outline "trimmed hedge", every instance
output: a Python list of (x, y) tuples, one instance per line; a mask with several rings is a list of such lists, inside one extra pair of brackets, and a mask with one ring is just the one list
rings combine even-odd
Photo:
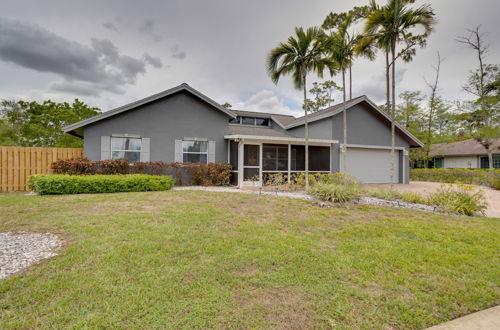
[(169, 190), (173, 187), (174, 183), (173, 179), (169, 176), (158, 176), (141, 174), (125, 175), (83, 175), (51, 174), (44, 174), (40, 175), (34, 175), (29, 178), (28, 185), (30, 189), (41, 195), (56, 194), (73, 194), (96, 193), (133, 192), (152, 191), (160, 191)]
[(500, 190), (500, 170), (496, 169), (495, 170), (481, 169), (412, 169), (410, 172), (410, 180), (415, 181), (441, 182), (448, 183), (461, 183), (488, 186)]
[(232, 166), (227, 163), (168, 163), (159, 161), (153, 162), (130, 162), (124, 159), (92, 161), (86, 158), (77, 158), (79, 159), (61, 160), (57, 161), (52, 164), (52, 172), (58, 174), (83, 175), (104, 174), (102, 175), (115, 174), (138, 174), (161, 175), (167, 175), (171, 176), (175, 179), (176, 185), (202, 185), (206, 186), (210, 185), (219, 186), (228, 185), (230, 181)]

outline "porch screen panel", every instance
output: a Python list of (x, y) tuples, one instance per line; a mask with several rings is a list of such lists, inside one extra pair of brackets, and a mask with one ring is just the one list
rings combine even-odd
[(313, 146), (309, 146), (309, 171), (330, 171), (330, 148), (328, 147)]
[(230, 141), (230, 163), (232, 167), (232, 170), (238, 171), (238, 143), (234, 141)]
[(305, 169), (305, 148), (304, 146), (296, 145), (292, 145), (291, 148), (291, 170), (294, 171), (304, 171)]
[(259, 145), (244, 145), (244, 166), (259, 166)]
[(263, 146), (263, 171), (288, 171), (288, 145), (270, 145), (268, 144)]

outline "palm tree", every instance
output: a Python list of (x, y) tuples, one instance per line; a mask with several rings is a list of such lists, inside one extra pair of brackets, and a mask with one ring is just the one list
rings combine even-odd
[(325, 19), (322, 25), (323, 30), (327, 30), (338, 31), (338, 35), (345, 41), (342, 44), (343, 51), (341, 52), (343, 56), (348, 58), (350, 63), (346, 69), (348, 71), (349, 87), (349, 100), (352, 100), (352, 67), (355, 57), (362, 56), (370, 59), (374, 59), (374, 51), (373, 47), (366, 47), (360, 48), (359, 45), (363, 39), (363, 35), (348, 31), (353, 25), (360, 20), (365, 18), (369, 10), (369, 6), (363, 6), (361, 7), (355, 7), (347, 12), (341, 13), (330, 13)]
[[(427, 4), (421, 6), (417, 8), (411, 8), (410, 6), (416, 0), (389, 0), (383, 7), (376, 4), (375, 0), (371, 0), (370, 11), (366, 19), (364, 28), (366, 35), (365, 44), (372, 42), (376, 44), (376, 46), (384, 51), (386, 56), (386, 77), (387, 99), (386, 106), (391, 118), (391, 164), (390, 169), (391, 183), (394, 183), (395, 153), (395, 135), (394, 118), (396, 103), (395, 83), (396, 61), (399, 57), (408, 62), (411, 60), (416, 51), (415, 46), (423, 47), (436, 22), (432, 8)], [(411, 33), (417, 28), (423, 28), (424, 32), (420, 34), (415, 34)], [(405, 44), (403, 48), (397, 52), (397, 47), (401, 44)], [(389, 77), (389, 68), (391, 71), (391, 77)]]
[(352, 65), (356, 55), (361, 55), (372, 59), (374, 55), (373, 49), (370, 47), (365, 47), (356, 52), (358, 46), (362, 39), (362, 35), (350, 34), (349, 29), (355, 20), (355, 12), (351, 11), (351, 12), (341, 14), (341, 19), (337, 25), (337, 29), (332, 32), (331, 35), (326, 38), (325, 45), (328, 49), (329, 55), (332, 61), (336, 65), (336, 69), (342, 73), (343, 105), (343, 146), (341, 152), (342, 152), (343, 162), (342, 171), (346, 173), (347, 167), (347, 129), (346, 106), (346, 71), (349, 70), (349, 76), (350, 94), (349, 99), (352, 99)]
[(267, 71), (273, 82), (277, 84), (280, 78), (284, 75), (291, 75), (296, 89), (303, 89), (304, 105), (303, 104), (305, 128), (304, 134), (305, 144), (305, 178), (306, 190), (309, 185), (308, 175), (309, 171), (308, 129), (307, 89), (307, 75), (312, 72), (317, 74), (322, 79), (324, 68), (332, 68), (331, 60), (325, 56), (324, 50), (324, 46), (320, 39), (324, 32), (317, 27), (310, 27), (305, 30), (300, 27), (295, 27), (295, 36), (289, 37), (286, 43), (281, 43), (269, 53), (267, 60)]

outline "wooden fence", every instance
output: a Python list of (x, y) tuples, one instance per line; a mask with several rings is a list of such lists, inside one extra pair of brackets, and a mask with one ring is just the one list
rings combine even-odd
[(0, 147), (0, 191), (13, 191), (28, 190), (26, 185), (29, 175), (51, 173), (51, 164), (55, 161), (63, 159), (67, 159), (83, 157), (83, 148), (51, 148), (29, 147)]

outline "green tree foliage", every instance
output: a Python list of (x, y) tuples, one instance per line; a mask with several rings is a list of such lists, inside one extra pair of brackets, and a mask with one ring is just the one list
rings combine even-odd
[(97, 108), (91, 107), (77, 99), (71, 104), (65, 102), (59, 103), (48, 100), (42, 103), (34, 102), (4, 100), (0, 102), (0, 142), (4, 145), (32, 146), (39, 147), (82, 147), (83, 143), (82, 139), (66, 134), (62, 131), (62, 127), (96, 115), (101, 111)]
[[(411, 7), (415, 0), (387, 0), (387, 4), (380, 6), (373, 0), (370, 3), (370, 10), (365, 22), (365, 34), (364, 39), (360, 44), (360, 48), (368, 48), (372, 45), (374, 45), (385, 53), (386, 67), (386, 108), (391, 110), (389, 115), (394, 118), (396, 110), (396, 63), (399, 58), (406, 62), (410, 62), (415, 54), (417, 47), (425, 47), (427, 39), (436, 24), (435, 15), (433, 10), (430, 5), (426, 4), (418, 7)], [(394, 182), (395, 152), (395, 128), (393, 122), (391, 125), (391, 165), (390, 163), (391, 182)], [(422, 33), (417, 29), (423, 29)]]
[(306, 101), (306, 107), (308, 112), (315, 112), (327, 107), (329, 107), (334, 100), (332, 96), (334, 90), (342, 90), (342, 88), (338, 86), (333, 80), (329, 80), (320, 83), (316, 82), (313, 83), (313, 88), (308, 91), (314, 96), (314, 100), (308, 99)]
[(395, 120), (417, 137), (422, 138), (423, 126), (424, 111), (421, 106), (421, 104), (424, 99), (424, 97), (420, 91), (406, 91), (399, 93), (399, 98), (403, 101), (396, 106)]
[(295, 36), (290, 36), (286, 43), (281, 43), (270, 52), (267, 58), (267, 71), (272, 81), (277, 84), (281, 77), (285, 75), (291, 75), (295, 88), (303, 91), (303, 103), (305, 127), (304, 133), (305, 143), (305, 157), (306, 189), (308, 186), (308, 121), (307, 96), (307, 76), (311, 73), (315, 73), (322, 79), (324, 69), (334, 70), (334, 64), (331, 59), (325, 56), (325, 47), (322, 41), (321, 36), (325, 34), (322, 30), (316, 27), (310, 27), (305, 30), (300, 27), (295, 27)]

